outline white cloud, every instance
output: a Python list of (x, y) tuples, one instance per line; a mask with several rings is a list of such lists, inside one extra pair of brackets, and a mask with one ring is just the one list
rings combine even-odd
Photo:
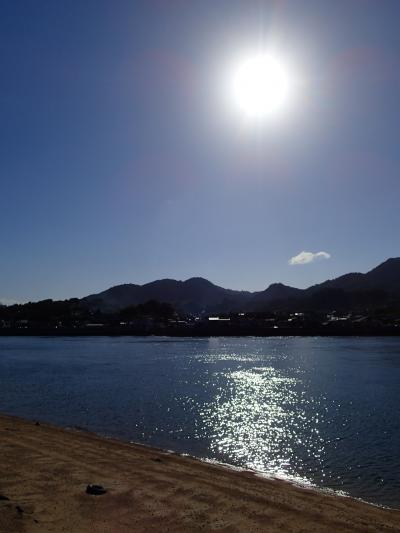
[(306, 264), (322, 259), (328, 259), (332, 256), (329, 253), (322, 251), (314, 253), (310, 252), (302, 251), (297, 255), (293, 257), (289, 260), (289, 264), (292, 265)]

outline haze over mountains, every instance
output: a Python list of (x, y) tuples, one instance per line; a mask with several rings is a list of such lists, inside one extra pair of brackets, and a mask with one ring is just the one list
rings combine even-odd
[(343, 309), (353, 309), (400, 303), (400, 258), (391, 258), (365, 274), (361, 273), (352, 273), (303, 289), (298, 289), (278, 283), (271, 284), (265, 291), (254, 292), (231, 290), (220, 287), (203, 278), (197, 277), (182, 281), (167, 279), (158, 280), (143, 285), (129, 284), (118, 285), (102, 292), (85, 297), (81, 300), (92, 308), (107, 312), (113, 312), (131, 305), (137, 305), (152, 300), (171, 303), (178, 310), (193, 313), (209, 312), (254, 311), (281, 308), (327, 310), (332, 308)]

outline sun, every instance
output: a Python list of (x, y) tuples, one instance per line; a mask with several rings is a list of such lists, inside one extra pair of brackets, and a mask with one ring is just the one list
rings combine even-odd
[(283, 112), (288, 103), (291, 85), (290, 77), (287, 69), (283, 63), (275, 56), (267, 53), (259, 53), (243, 59), (236, 66), (233, 72), (231, 83), (231, 90), (235, 106), (240, 110), (245, 117), (253, 119), (259, 119), (274, 115)]

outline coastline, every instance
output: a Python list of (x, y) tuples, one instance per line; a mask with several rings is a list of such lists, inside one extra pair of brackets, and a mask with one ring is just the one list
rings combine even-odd
[(329, 327), (279, 328), (241, 327), (213, 325), (205, 327), (180, 327), (152, 328), (108, 327), (51, 328), (0, 328), (0, 337), (33, 337), (38, 336), (59, 337), (112, 336), (110, 337), (135, 336), (139, 337), (150, 336), (199, 338), (204, 337), (400, 337), (400, 327), (373, 328), (369, 327)]
[[(66, 429), (0, 414), (0, 496), (0, 532), (47, 532), (54, 531), (85, 532), (204, 531), (244, 532), (251, 531), (333, 532), (344, 531), (371, 532), (400, 531), (400, 511), (377, 507), (349, 497), (344, 497), (311, 488), (300, 487), (290, 482), (262, 477), (250, 471), (233, 469), (220, 465), (137, 444), (131, 444), (72, 429)], [(97, 482), (107, 488), (107, 493), (102, 496), (91, 496), (85, 493), (86, 485)]]

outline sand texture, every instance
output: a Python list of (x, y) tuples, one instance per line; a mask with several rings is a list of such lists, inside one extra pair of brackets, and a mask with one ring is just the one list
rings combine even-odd
[[(235, 472), (225, 468), (136, 445), (132, 445), (73, 430), (66, 430), (0, 415), (0, 533), (37, 532), (91, 532), (95, 533), (154, 532), (195, 532), (202, 531), (237, 532), (392, 532), (400, 532), (400, 511), (380, 509), (354, 500), (302, 489), (281, 481), (265, 480), (247, 472)], [(86, 494), (85, 490), (88, 483), (99, 483), (108, 489), (106, 495), (94, 496)]]

